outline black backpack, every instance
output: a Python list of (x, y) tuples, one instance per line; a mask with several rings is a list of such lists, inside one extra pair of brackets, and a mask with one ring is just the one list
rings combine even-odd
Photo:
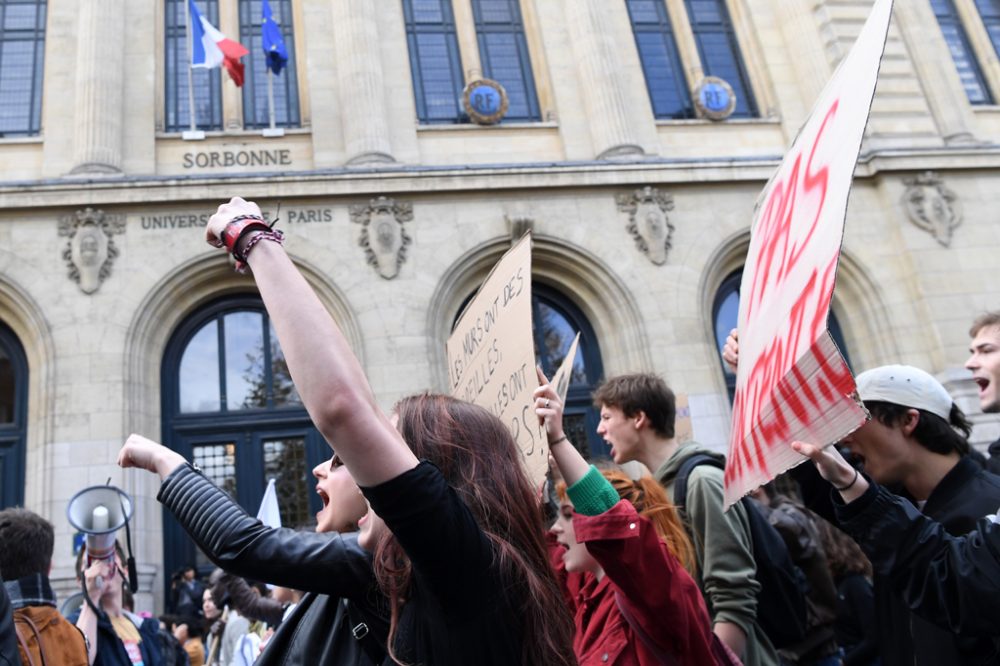
[[(740, 500), (747, 514), (757, 571), (756, 578), (761, 587), (757, 597), (757, 622), (774, 646), (779, 649), (799, 643), (808, 635), (806, 594), (807, 584), (804, 574), (793, 562), (783, 539), (750, 498), (745, 497)], [(689, 475), (695, 466), (706, 464), (724, 470), (724, 462), (709, 454), (696, 454), (687, 459), (681, 466), (674, 482), (674, 503), (683, 516), (685, 508)]]

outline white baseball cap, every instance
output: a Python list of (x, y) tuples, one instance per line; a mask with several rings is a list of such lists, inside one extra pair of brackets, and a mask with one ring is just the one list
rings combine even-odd
[(948, 422), (953, 402), (950, 395), (941, 383), (928, 373), (915, 367), (903, 365), (886, 365), (863, 372), (856, 377), (857, 391), (862, 401), (881, 401), (923, 410), (939, 416)]

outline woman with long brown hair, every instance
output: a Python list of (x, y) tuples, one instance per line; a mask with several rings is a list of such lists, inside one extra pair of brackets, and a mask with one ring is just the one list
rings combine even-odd
[[(539, 370), (540, 387), (535, 391), (536, 411), (547, 432), (552, 458), (564, 481), (556, 485), (560, 500), (559, 515), (551, 530), (561, 548), (554, 553), (553, 564), (561, 573), (565, 595), (575, 619), (574, 651), (581, 665), (612, 664), (622, 666), (665, 664), (700, 666), (717, 663), (723, 645), (715, 640), (703, 597), (692, 575), (695, 565), (694, 549), (677, 514), (659, 483), (651, 478), (633, 480), (619, 470), (600, 471), (588, 464), (568, 439), (562, 429), (562, 406), (559, 397)], [(736, 658), (726, 653), (724, 660)]]
[[(401, 663), (429, 665), (516, 664), (568, 666), (572, 663), (572, 621), (562, 608), (562, 598), (544, 546), (540, 508), (520, 461), (516, 443), (504, 424), (485, 410), (442, 396), (420, 396), (401, 402), (394, 418), (381, 411), (361, 366), (339, 328), (282, 248), (280, 235), (270, 230), (256, 205), (235, 197), (210, 218), (205, 232), (208, 243), (231, 251), (240, 264), (249, 264), (283, 350), (295, 386), (316, 427), (336, 451), (369, 502), (369, 512), (360, 522), (359, 545), (375, 553), (374, 571), (380, 590), (390, 599), (389, 657)], [(150, 468), (141, 448), (129, 450), (127, 444), (120, 457), (122, 464)]]

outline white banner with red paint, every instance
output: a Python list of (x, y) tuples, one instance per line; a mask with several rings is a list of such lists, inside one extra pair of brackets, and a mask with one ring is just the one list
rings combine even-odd
[(753, 223), (751, 243), (741, 283), (739, 319), (740, 361), (737, 376), (729, 454), (725, 477), (727, 506), (804, 459), (789, 447), (794, 440), (826, 445), (834, 442), (863, 424), (867, 414), (852, 396), (856, 386), (848, 367), (826, 328), (833, 292), (851, 183), (872, 101), (891, 14), (892, 0), (877, 0), (859, 38), (821, 94), (818, 103), (758, 201)]

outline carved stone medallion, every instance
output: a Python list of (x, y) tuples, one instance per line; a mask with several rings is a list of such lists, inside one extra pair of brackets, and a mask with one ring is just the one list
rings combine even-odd
[(109, 215), (100, 210), (95, 210), (89, 207), (70, 215), (63, 216), (59, 221), (59, 236), (69, 237), (62, 255), (68, 266), (70, 279), (77, 283), (82, 291), (87, 294), (93, 294), (110, 274), (113, 261), (119, 254), (111, 236), (125, 232), (125, 217), (121, 215)]
[(391, 279), (397, 276), (400, 268), (406, 257), (406, 248), (412, 242), (403, 225), (413, 218), (412, 203), (397, 202), (393, 199), (382, 196), (372, 200), (366, 205), (355, 205), (350, 208), (351, 220), (363, 226), (358, 244), (365, 249), (368, 264), (373, 266), (384, 279)]
[(618, 210), (628, 214), (627, 229), (634, 239), (639, 250), (645, 254), (656, 265), (666, 264), (668, 253), (672, 246), (672, 235), (675, 229), (666, 214), (674, 208), (673, 196), (652, 187), (648, 186), (627, 194), (616, 195)]
[(949, 247), (953, 231), (962, 222), (962, 211), (960, 202), (956, 193), (945, 186), (942, 179), (934, 172), (928, 171), (923, 174), (904, 180), (906, 187), (902, 200), (911, 221), (918, 227), (930, 233), (942, 246)]

